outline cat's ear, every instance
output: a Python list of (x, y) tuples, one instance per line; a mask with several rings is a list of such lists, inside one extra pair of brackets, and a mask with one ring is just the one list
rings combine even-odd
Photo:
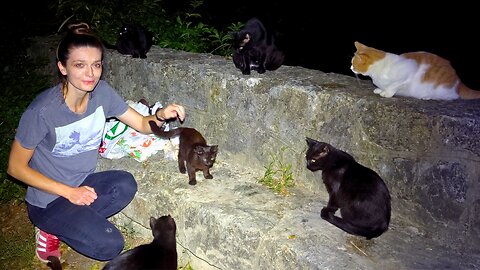
[(308, 146), (313, 145), (314, 145), (318, 142), (317, 141), (308, 137), (306, 137), (306, 141)]
[(367, 47), (363, 44), (357, 41), (355, 41), (354, 44), (357, 49), (357, 50), (361, 50)]
[(211, 148), (211, 152), (216, 153), (217, 153), (218, 149), (218, 145), (212, 145)]
[(150, 217), (150, 227), (152, 230), (153, 232), (156, 223), (157, 221), (154, 217)]

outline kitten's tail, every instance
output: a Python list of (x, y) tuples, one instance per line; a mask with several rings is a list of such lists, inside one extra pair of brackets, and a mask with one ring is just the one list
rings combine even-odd
[(168, 139), (177, 135), (180, 134), (180, 133), (182, 129), (180, 126), (180, 128), (172, 129), (168, 131), (163, 131), (165, 130), (161, 128), (153, 121), (149, 121), (149, 124), (153, 133), (159, 137)]
[(462, 83), (461, 82), (458, 88), (458, 93), (461, 99), (480, 99), (480, 91), (471, 89), (466, 86)]

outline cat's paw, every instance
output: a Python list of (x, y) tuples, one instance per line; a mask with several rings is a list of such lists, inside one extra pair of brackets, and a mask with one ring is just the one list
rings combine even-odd
[(382, 89), (378, 88), (376, 88), (376, 90), (375, 88), (373, 92), (376, 94), (380, 94), (380, 96), (383, 91)]
[(327, 219), (331, 216), (332, 212), (326, 207), (325, 207), (323, 208), (322, 208), (321, 212), (321, 216), (323, 219)]
[(189, 180), (189, 184), (192, 185), (196, 185), (197, 181), (196, 183), (196, 179), (192, 179), (194, 180)]
[(207, 175), (206, 174), (205, 179), (213, 179), (213, 177), (210, 173), (209, 175)]
[(384, 92), (380, 93), (380, 96), (387, 98), (390, 98), (394, 96), (394, 92), (388, 91), (382, 91)]

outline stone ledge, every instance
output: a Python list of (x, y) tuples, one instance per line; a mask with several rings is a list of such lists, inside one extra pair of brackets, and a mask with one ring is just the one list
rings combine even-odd
[(462, 252), (466, 250), (480, 251), (480, 199), (479, 186), (480, 172), (477, 168), (480, 161), (480, 101), (427, 101), (401, 97), (383, 98), (373, 94), (373, 85), (367, 80), (358, 80), (352, 77), (296, 67), (283, 66), (274, 72), (244, 76), (234, 66), (230, 59), (208, 54), (197, 54), (153, 47), (147, 59), (133, 59), (111, 51), (107, 55), (104, 76), (127, 99), (136, 100), (142, 97), (152, 101), (159, 100), (165, 103), (177, 102), (186, 106), (188, 114), (185, 126), (193, 126), (203, 133), (209, 142), (219, 145), (221, 151), (246, 157), (240, 162), (248, 168), (262, 168), (267, 164), (270, 153), (277, 153), (282, 146), (287, 149), (287, 162), (291, 163), (298, 186), (310, 191), (326, 194), (322, 183), (304, 167), (305, 136), (325, 141), (352, 154), (360, 163), (377, 171), (387, 183), (393, 198), (392, 205), (393, 211), (430, 228), (434, 237), (443, 244)]
[(175, 218), (177, 225), (177, 249), (179, 253), (179, 265), (191, 264), (194, 269), (274, 269), (278, 270), (307, 269), (470, 269), (480, 266), (480, 256), (476, 255), (459, 254), (436, 241), (428, 229), (412, 222), (394, 212), (392, 218), (390, 229), (380, 237), (370, 241), (348, 235), (320, 218), (320, 209), (327, 203), (324, 195), (298, 188), (292, 189), (288, 197), (277, 195), (257, 181), (265, 172), (240, 165), (241, 158), (221, 153), (211, 172), (215, 179), (205, 180), (199, 172), (196, 186), (188, 186), (188, 176), (178, 172), (177, 161), (163, 159), (163, 154), (159, 153), (159, 158), (154, 157), (142, 164), (127, 157), (119, 160), (101, 160), (99, 170), (116, 169), (126, 169), (134, 174), (138, 182), (139, 190), (133, 202), (112, 220), (128, 231), (146, 239), (151, 239), (151, 232), (148, 228), (149, 217), (170, 214)]

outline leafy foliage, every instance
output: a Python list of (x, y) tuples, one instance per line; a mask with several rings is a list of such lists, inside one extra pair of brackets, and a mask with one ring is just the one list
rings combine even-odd
[(62, 22), (59, 27), (59, 31), (67, 24), (74, 21), (85, 21), (96, 31), (99, 37), (111, 44), (115, 43), (118, 31), (123, 23), (134, 23), (141, 24), (154, 35), (154, 44), (161, 47), (201, 53), (211, 53), (226, 56), (231, 55), (231, 47), (232, 37), (231, 32), (240, 30), (239, 24), (233, 24), (224, 29), (217, 29), (201, 22), (202, 15), (195, 11), (203, 4), (203, 0), (192, 0), (187, 11), (164, 10), (162, 0), (143, 0), (139, 1), (121, 0), (116, 1), (104, 0), (58, 0), (51, 3), (50, 8), (55, 11), (56, 15)]
[[(45, 63), (32, 63), (31, 59), (24, 55), (12, 53), (10, 57), (1, 57), (5, 64), (3, 71), (0, 76), (3, 86), (3, 93), (0, 97), (0, 169), (0, 202), (5, 202), (14, 199), (23, 200), (25, 192), (25, 186), (19, 182), (8, 177), (6, 170), (10, 148), (15, 134), (17, 125), (24, 110), (37, 94), (48, 86), (49, 82), (47, 77), (39, 74), (34, 70), (39, 66), (45, 65)], [(16, 47), (21, 51), (23, 49)]]

